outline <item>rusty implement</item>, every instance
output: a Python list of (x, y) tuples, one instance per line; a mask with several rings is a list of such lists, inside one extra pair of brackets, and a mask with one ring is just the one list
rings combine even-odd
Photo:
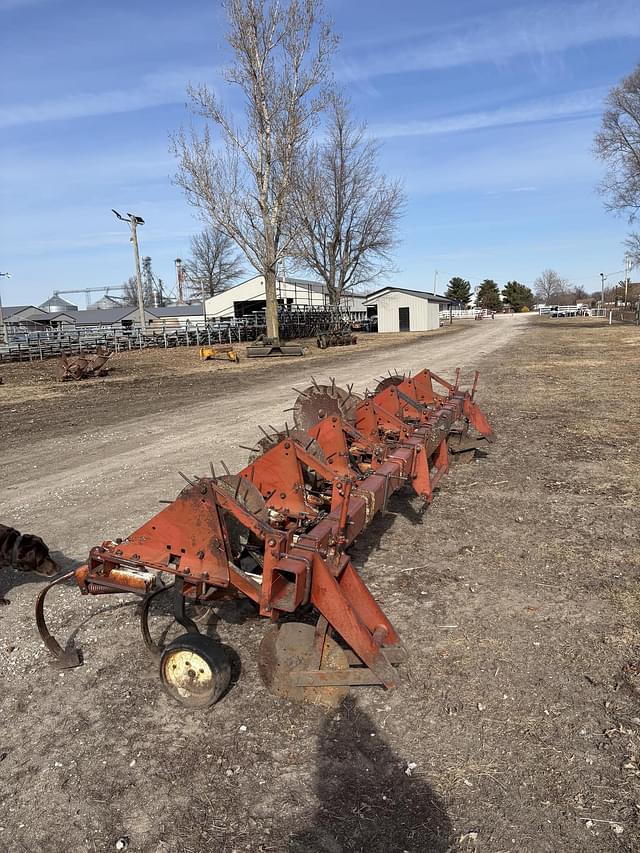
[[(298, 390), (293, 412), (296, 426), (265, 429), (246, 466), (236, 473), (214, 471), (189, 479), (178, 497), (124, 540), (106, 541), (91, 550), (87, 563), (72, 573), (76, 584), (85, 596), (128, 592), (142, 597), (141, 629), (144, 642), (159, 665), (161, 683), (169, 695), (190, 708), (207, 708), (223, 696), (230, 683), (230, 664), (222, 647), (205, 632), (206, 614), (224, 600), (243, 597), (253, 602), (257, 613), (271, 621), (260, 646), (258, 664), (263, 683), (277, 696), (335, 706), (354, 685), (375, 685), (393, 689), (401, 682), (397, 667), (406, 655), (400, 636), (353, 565), (348, 548), (387, 506), (391, 495), (408, 486), (428, 503), (450, 464), (451, 446), (493, 440), (492, 428), (474, 400), (478, 375), (470, 392), (459, 388), (459, 373), (452, 383), (426, 370), (414, 375), (392, 374), (362, 397), (332, 381)], [(158, 595), (171, 596), (173, 616), (184, 632), (167, 645), (161, 646), (152, 637), (148, 615)], [(44, 602), (49, 586), (38, 598), (37, 625), (44, 642), (61, 667), (79, 664), (78, 651), (62, 647), (49, 635), (44, 616)]]
[(317, 337), (317, 347), (321, 349), (325, 349), (329, 347), (338, 346), (355, 345), (357, 342), (357, 337), (348, 327), (342, 329), (319, 331)]
[(200, 347), (199, 351), (200, 359), (203, 360), (214, 360), (219, 359), (224, 360), (228, 360), (235, 363), (239, 363), (239, 357), (233, 346), (229, 345), (208, 345)]
[(304, 356), (306, 349), (302, 345), (292, 342), (282, 342), (276, 338), (269, 338), (265, 336), (260, 336), (256, 341), (250, 344), (247, 348), (247, 357), (251, 358), (260, 357)]
[(98, 348), (95, 354), (77, 355), (64, 355), (59, 358), (56, 367), (56, 378), (60, 381), (77, 381), (91, 377), (102, 376), (108, 375), (108, 368), (107, 364), (113, 353), (108, 353), (100, 348)]

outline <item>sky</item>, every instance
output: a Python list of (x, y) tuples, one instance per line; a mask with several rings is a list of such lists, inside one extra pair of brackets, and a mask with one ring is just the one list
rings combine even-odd
[[(451, 276), (460, 275), (477, 285), (483, 278), (530, 283), (547, 267), (590, 292), (599, 289), (601, 270), (621, 279), (627, 222), (607, 212), (595, 188), (604, 169), (591, 152), (607, 92), (640, 62), (640, 2), (633, 0), (459, 0), (455, 4), (407, 0), (326, 0), (325, 5), (341, 41), (332, 64), (334, 77), (351, 98), (355, 114), (381, 142), (381, 167), (387, 175), (404, 180), (408, 200), (391, 284), (442, 292)], [(175, 257), (189, 257), (189, 237), (203, 227), (172, 178), (176, 168), (169, 135), (190, 123), (185, 87), (204, 82), (221, 92), (221, 72), (229, 58), (224, 12), (220, 0), (199, 0), (90, 3), (73, 0), (0, 0), (0, 271), (12, 274), (0, 279), (0, 295), (4, 305), (37, 304), (58, 290), (118, 285), (133, 273), (128, 227), (114, 218), (111, 208), (142, 215), (141, 254), (152, 256), (154, 273), (173, 286)], [(66, 297), (84, 308), (84, 293)]]

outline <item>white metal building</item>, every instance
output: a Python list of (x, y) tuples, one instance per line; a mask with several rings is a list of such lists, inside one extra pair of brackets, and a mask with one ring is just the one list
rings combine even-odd
[[(207, 319), (224, 319), (247, 316), (254, 312), (264, 311), (266, 303), (264, 276), (257, 275), (205, 300), (205, 312)], [(319, 308), (328, 307), (329, 301), (326, 286), (320, 282), (288, 277), (276, 280), (276, 291), (279, 304), (284, 308), (301, 309), (312, 307)], [(344, 309), (350, 313), (352, 319), (362, 319), (366, 318), (365, 296), (350, 294), (344, 298)]]
[(371, 294), (364, 299), (364, 304), (368, 310), (369, 314), (378, 313), (378, 332), (428, 331), (439, 328), (441, 307), (448, 307), (452, 304), (450, 299), (421, 291), (390, 287), (386, 287)]

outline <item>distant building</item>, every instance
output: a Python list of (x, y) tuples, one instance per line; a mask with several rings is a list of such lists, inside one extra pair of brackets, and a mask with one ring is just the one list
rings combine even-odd
[[(264, 276), (257, 275), (217, 294), (205, 300), (205, 311), (207, 319), (225, 319), (245, 317), (264, 312), (266, 307), (266, 298)], [(329, 308), (329, 299), (326, 285), (320, 282), (288, 277), (276, 279), (276, 293), (279, 306), (294, 310)], [(367, 316), (364, 304), (364, 296), (350, 293), (344, 297), (342, 308), (354, 319), (363, 319)]]
[[(63, 331), (112, 329), (121, 331), (140, 327), (139, 308), (131, 306), (125, 306), (49, 312), (34, 306), (2, 306), (2, 315), (4, 324), (11, 333), (44, 331), (55, 329)], [(150, 330), (167, 328), (174, 329), (204, 324), (203, 303), (195, 303), (191, 305), (181, 305), (157, 308), (153, 307), (145, 307), (145, 317), (147, 326)]]
[(421, 291), (392, 287), (385, 287), (367, 296), (364, 300), (364, 304), (369, 312), (378, 315), (378, 332), (399, 332), (435, 330), (439, 328), (441, 308), (458, 307), (458, 301)]
[(105, 294), (105, 295), (95, 302), (87, 306), (87, 310), (105, 310), (111, 308), (116, 308), (123, 307), (122, 300)]
[(41, 310), (51, 313), (55, 313), (65, 311), (78, 311), (78, 306), (62, 298), (59, 294), (54, 292), (54, 295), (39, 306)]

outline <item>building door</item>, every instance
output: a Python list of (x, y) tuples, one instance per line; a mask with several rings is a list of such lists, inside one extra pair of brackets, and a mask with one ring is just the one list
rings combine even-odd
[(398, 309), (399, 311), (399, 331), (401, 332), (405, 331), (406, 332), (410, 331), (410, 311), (409, 307), (402, 307)]

